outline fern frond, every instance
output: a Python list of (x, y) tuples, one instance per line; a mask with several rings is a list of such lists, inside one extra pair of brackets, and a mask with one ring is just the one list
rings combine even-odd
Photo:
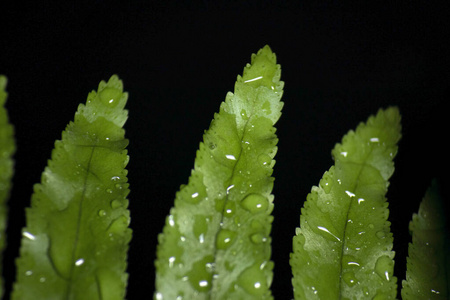
[(271, 248), (270, 232), (272, 219), (273, 197), (271, 193), (273, 185), (272, 171), (277, 141), (274, 125), (281, 115), (282, 102), (280, 102), (284, 83), (280, 80), (280, 66), (276, 64), (275, 56), (267, 45), (257, 53), (252, 55), (251, 63), (246, 66), (242, 77), (238, 76), (235, 86), (235, 93), (228, 93), (204, 137), (196, 156), (194, 167), (188, 184), (182, 187), (176, 195), (175, 204), (166, 220), (163, 232), (159, 237), (156, 265), (157, 270), (155, 299), (236, 299), (272, 299), (269, 288), (271, 284), (273, 264), (270, 260)]
[(418, 214), (414, 214), (409, 226), (410, 231), (412, 235), (412, 242), (409, 246), (409, 256), (407, 259), (407, 266), (406, 279), (402, 283), (403, 288), (401, 293), (403, 300), (435, 299), (449, 299), (450, 295), (450, 261), (449, 257), (450, 251), (450, 241), (449, 234), (447, 230), (447, 222), (442, 198), (440, 194), (438, 181), (434, 180), (425, 195), (420, 205)]
[(293, 251), (290, 262), (293, 274), (294, 299), (394, 299), (396, 295), (396, 279), (393, 275), (394, 255), (392, 248), (393, 240), (388, 220), (388, 205), (385, 198), (388, 186), (388, 181), (394, 170), (393, 159), (397, 152), (397, 143), (400, 138), (400, 116), (397, 108), (388, 108), (369, 118), (366, 124), (361, 123), (355, 131), (351, 131), (343, 137), (342, 143), (336, 145), (332, 153), (335, 163), (323, 176), (318, 187), (313, 187), (301, 211), (300, 225), (293, 240)]
[(127, 118), (127, 112), (124, 108), (128, 94), (123, 92), (123, 85), (117, 76), (112, 76), (108, 82), (100, 82), (97, 92), (92, 91), (88, 96), (86, 105), (80, 104), (73, 120), (63, 132), (61, 140), (56, 141), (51, 160), (42, 175), (41, 183), (35, 185), (30, 207), (26, 211), (26, 227), (22, 232), (22, 243), (17, 263), (17, 280), (14, 286), (13, 299), (123, 299), (127, 282), (126, 265), (126, 255), (132, 231), (127, 227), (130, 220), (126, 196), (129, 192), (125, 167), (128, 161), (126, 147), (128, 142), (124, 137), (123, 126)]
[[(2, 253), (6, 244), (6, 236), (5, 231), (7, 223), (7, 203), (10, 193), (11, 185), (11, 181), (13, 174), (13, 169), (14, 163), (12, 157), (15, 151), (14, 132), (13, 126), (9, 122), (8, 114), (4, 106), (8, 95), (6, 91), (7, 79), (4, 75), (0, 75), (0, 273), (2, 270)], [(3, 288), (3, 281), (0, 275), (0, 299), (4, 293)]]

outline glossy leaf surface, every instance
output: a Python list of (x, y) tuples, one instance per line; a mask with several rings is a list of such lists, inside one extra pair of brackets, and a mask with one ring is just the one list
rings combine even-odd
[(388, 211), (385, 196), (388, 186), (388, 181), (394, 170), (393, 159), (397, 152), (397, 143), (401, 137), (400, 116), (396, 107), (380, 110), (376, 116), (371, 116), (365, 124), (361, 123), (355, 131), (351, 131), (343, 137), (342, 142), (336, 145), (332, 152), (335, 163), (323, 176), (318, 186), (313, 187), (301, 211), (300, 225), (293, 240), (293, 251), (290, 262), (292, 267), (295, 299), (396, 299), (396, 279), (393, 275), (393, 240), (388, 220)]
[[(6, 90), (7, 80), (5, 76), (0, 75), (0, 272), (2, 269), (2, 253), (5, 247), (6, 241), (6, 236), (5, 232), (7, 221), (7, 201), (9, 197), (11, 186), (11, 181), (13, 174), (13, 167), (14, 163), (12, 157), (15, 151), (14, 132), (13, 126), (9, 122), (8, 114), (4, 106), (7, 98), (7, 94)], [(0, 299), (3, 294), (3, 282), (0, 276)]]
[(272, 299), (269, 288), (272, 280), (271, 243), (270, 234), (272, 218), (273, 200), (271, 193), (273, 185), (272, 171), (277, 141), (274, 125), (280, 117), (282, 105), (280, 101), (284, 83), (280, 80), (280, 66), (276, 64), (275, 56), (267, 45), (257, 53), (252, 55), (251, 63), (245, 67), (242, 77), (238, 75), (234, 94), (229, 92), (204, 137), (196, 156), (194, 167), (188, 185), (183, 185), (176, 195), (175, 204), (167, 218), (163, 233), (159, 237), (156, 266), (157, 271), (155, 299), (229, 299)]
[(22, 244), (17, 262), (17, 281), (14, 286), (13, 299), (123, 299), (127, 280), (126, 267), (126, 255), (132, 231), (127, 227), (130, 221), (127, 196), (129, 192), (125, 167), (129, 159), (125, 148), (129, 142), (124, 137), (123, 126), (127, 118), (127, 112), (124, 108), (128, 93), (124, 93), (122, 83), (117, 76), (113, 76), (107, 83), (102, 81), (99, 85), (97, 92), (92, 91), (88, 96), (86, 105), (80, 104), (76, 113), (74, 121), (69, 123), (60, 140), (56, 141), (51, 159), (42, 175), (41, 183), (34, 186), (34, 193), (31, 200), (31, 207), (26, 210), (26, 226), (23, 230)]
[(447, 225), (448, 217), (446, 216), (442, 197), (439, 190), (440, 188), (437, 181), (433, 181), (432, 185), (428, 190), (420, 205), (418, 214), (414, 214), (409, 227), (412, 234), (412, 242), (409, 246), (409, 256), (407, 259), (407, 267), (406, 280), (403, 281), (402, 296), (402, 300), (437, 299), (449, 299), (450, 295), (450, 239)]

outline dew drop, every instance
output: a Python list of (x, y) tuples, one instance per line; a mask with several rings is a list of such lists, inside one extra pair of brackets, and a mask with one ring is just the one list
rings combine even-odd
[(357, 282), (357, 280), (354, 273), (352, 272), (345, 272), (342, 277), (345, 283), (350, 287), (354, 286)]
[(110, 178), (112, 179), (111, 180), (114, 182), (116, 182), (120, 180), (120, 177), (118, 176), (114, 176)]
[(263, 230), (264, 226), (262, 222), (256, 219), (255, 219), (253, 220), (252, 220), (250, 224), (251, 228), (255, 230), (255, 231), (259, 231)]
[(234, 242), (236, 234), (236, 232), (229, 230), (225, 229), (221, 229), (217, 235), (216, 242), (216, 247), (219, 249), (226, 249)]
[(105, 210), (99, 210), (98, 213), (99, 216), (102, 217), (106, 216), (107, 214)]
[(377, 259), (375, 266), (375, 271), (381, 278), (387, 280), (385, 281), (389, 281), (392, 277), (393, 273), (393, 269), (394, 265), (392, 259), (391, 259), (387, 256), (382, 256)]
[(322, 178), (319, 183), (320, 187), (324, 190), (326, 194), (329, 194), (332, 188), (333, 179), (332, 174), (331, 175), (329, 171), (325, 172)]
[(264, 212), (268, 209), (269, 203), (269, 202), (266, 197), (263, 196), (259, 194), (250, 194), (244, 198), (241, 203), (241, 206), (247, 210), (252, 213), (259, 213)]
[(364, 287), (363, 290), (363, 292), (365, 296), (369, 296), (369, 289), (366, 287)]
[(269, 101), (267, 101), (262, 105), (261, 109), (262, 107), (262, 110), (267, 114), (265, 115), (269, 115), (272, 114), (271, 110), (271, 106)]
[(99, 92), (99, 97), (102, 103), (107, 106), (112, 108), (116, 106), (119, 102), (122, 95), (121, 91), (115, 88), (112, 88), (108, 87)]
[(110, 194), (114, 192), (113, 191), (112, 189), (106, 189), (106, 192)]
[(224, 208), (224, 216), (227, 217), (232, 217), (235, 213), (236, 208), (236, 204), (235, 203), (231, 201), (227, 201)]
[(205, 292), (211, 289), (212, 278), (213, 272), (213, 260), (214, 260), (212, 256), (207, 256), (202, 259), (194, 263), (190, 272), (187, 273), (187, 279), (190, 283), (192, 287), (196, 290), (200, 292)]
[(111, 206), (111, 208), (116, 209), (122, 206), (122, 202), (120, 200), (116, 199), (114, 200), (112, 200), (110, 204)]
[(244, 120), (248, 120), (249, 118), (247, 115), (246, 111), (245, 109), (241, 109), (240, 114)]
[(26, 277), (27, 276), (31, 276), (33, 273), (33, 271), (29, 270), (25, 272)]
[(248, 294), (256, 296), (262, 296), (268, 289), (266, 276), (265, 276), (263, 268), (260, 267), (265, 264), (259, 265), (261, 264), (254, 264), (243, 271), (239, 276), (237, 280), (237, 284), (245, 290)]
[(193, 230), (194, 235), (195, 235), (200, 242), (204, 242), (204, 237), (207, 231), (208, 227), (207, 220), (206, 216), (202, 215), (195, 215), (194, 219)]
[(267, 241), (267, 239), (263, 234), (259, 233), (255, 233), (250, 236), (250, 240), (255, 244), (260, 244)]
[(380, 231), (376, 232), (376, 234), (377, 238), (382, 239), (383, 239), (387, 236), (386, 235), (384, 231)]
[(127, 227), (128, 227), (129, 223), (129, 218), (128, 218), (125, 216), (120, 216), (112, 222), (108, 228), (108, 232), (109, 234), (120, 233), (124, 232)]
[(260, 164), (266, 167), (269, 167), (271, 163), (272, 159), (268, 154), (262, 153), (264, 154), (260, 154), (257, 159)]

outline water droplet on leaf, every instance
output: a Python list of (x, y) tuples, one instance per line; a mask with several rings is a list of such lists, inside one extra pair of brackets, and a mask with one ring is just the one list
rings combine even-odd
[(120, 216), (112, 222), (108, 228), (108, 232), (109, 234), (120, 233), (124, 232), (127, 227), (128, 227), (129, 223), (129, 218), (128, 218), (125, 216)]
[(229, 247), (234, 242), (236, 234), (236, 232), (229, 230), (225, 229), (221, 229), (217, 235), (216, 240), (216, 247), (219, 249), (225, 249)]
[(271, 163), (272, 159), (268, 154), (262, 153), (264, 154), (260, 154), (257, 159), (260, 164), (264, 166), (269, 167)]
[(210, 290), (212, 281), (213, 269), (213, 262), (214, 260), (212, 256), (207, 256), (202, 259), (194, 263), (190, 272), (186, 274), (191, 285), (194, 289), (200, 292), (204, 292)]
[(377, 259), (375, 266), (375, 271), (379, 276), (389, 282), (392, 277), (393, 273), (394, 262), (387, 256), (382, 256)]
[(247, 210), (252, 213), (257, 213), (264, 212), (268, 209), (269, 203), (267, 198), (259, 194), (250, 194), (244, 198), (241, 203), (241, 206)]
[(204, 237), (207, 231), (208, 227), (207, 220), (206, 216), (202, 215), (195, 215), (194, 219), (193, 230), (194, 235), (201, 241), (200, 239), (203, 239), (204, 242)]
[(260, 244), (267, 241), (267, 239), (263, 234), (259, 233), (255, 233), (250, 236), (250, 240), (254, 243), (256, 244)]
[(115, 88), (112, 88), (108, 87), (99, 92), (99, 97), (102, 103), (107, 106), (112, 108), (116, 106), (119, 102), (122, 95), (121, 91)]
[(352, 272), (345, 272), (342, 277), (345, 283), (350, 287), (354, 286), (357, 282), (357, 280), (354, 273)]
[(227, 201), (224, 208), (224, 216), (227, 217), (232, 217), (234, 214), (236, 209), (236, 205), (235, 203), (231, 201)]
[(265, 276), (264, 271), (260, 268), (261, 264), (254, 264), (243, 271), (238, 277), (237, 284), (241, 287), (248, 293), (255, 296), (262, 296), (266, 292), (268, 287), (267, 284), (267, 280)]
[(122, 206), (122, 202), (120, 200), (116, 199), (114, 200), (112, 200), (111, 203), (111, 208), (116, 209)]

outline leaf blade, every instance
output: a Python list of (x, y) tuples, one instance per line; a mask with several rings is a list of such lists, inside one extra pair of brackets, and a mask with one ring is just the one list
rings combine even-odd
[(361, 299), (377, 297), (395, 298), (395, 283), (396, 279), (393, 275), (392, 235), (389, 231), (388, 212), (385, 197), (389, 178), (394, 170), (392, 161), (397, 151), (397, 143), (400, 138), (400, 117), (397, 108), (389, 108), (385, 111), (380, 110), (377, 115), (369, 118), (366, 124), (361, 123), (355, 131), (350, 131), (332, 151), (335, 164), (324, 175), (318, 187), (314, 186), (308, 196), (301, 213), (300, 222), (301, 227), (296, 229), (296, 235), (293, 240), (293, 251), (290, 262), (292, 266), (294, 294), (296, 299)]
[(404, 300), (423, 299), (448, 299), (450, 290), (450, 261), (447, 256), (450, 252), (450, 246), (447, 220), (443, 203), (443, 199), (440, 193), (440, 187), (437, 180), (433, 180), (432, 184), (428, 189), (420, 205), (418, 214), (414, 214), (409, 226), (412, 237), (412, 241), (409, 245), (407, 264), (406, 280), (403, 280), (401, 293)]
[(229, 93), (204, 136), (204, 141), (200, 145), (189, 182), (177, 193), (174, 207), (167, 218), (163, 233), (159, 237), (156, 265), (157, 271), (155, 299), (174, 299), (179, 296), (198, 299), (223, 299), (227, 297), (231, 299), (271, 299), (269, 288), (271, 281), (273, 264), (270, 260), (270, 227), (273, 196), (271, 194), (273, 183), (271, 176), (277, 140), (273, 126), (280, 116), (283, 82), (279, 81), (280, 75), (280, 68), (272, 51), (267, 45), (257, 53), (252, 55), (252, 63), (245, 66), (243, 76), (238, 76), (234, 94)]
[(112, 76), (108, 82), (101, 81), (97, 92), (91, 92), (85, 105), (80, 104), (73, 120), (62, 134), (62, 139), (55, 142), (55, 148), (52, 152), (52, 157), (42, 175), (41, 183), (35, 185), (30, 207), (26, 211), (27, 227), (23, 229), (20, 256), (16, 262), (17, 268), (17, 278), (12, 295), (13, 299), (123, 299), (127, 280), (126, 267), (126, 253), (131, 235), (131, 231), (128, 227), (129, 219), (128, 203), (126, 197), (129, 192), (125, 168), (128, 158), (125, 148), (128, 143), (124, 138), (124, 131), (122, 127), (127, 118), (127, 113), (124, 109), (128, 94), (123, 92), (123, 85), (117, 76)]
[[(12, 183), (11, 182), (14, 171), (14, 165), (13, 156), (15, 152), (14, 130), (13, 126), (9, 123), (8, 113), (4, 106), (6, 102), (8, 94), (6, 91), (7, 80), (6, 76), (0, 75), (0, 273), (3, 269), (2, 262), (2, 254), (6, 245), (6, 234), (5, 232), (7, 224), (7, 215), (8, 213), (7, 202), (10, 196), (10, 192)], [(3, 278), (0, 276), (0, 299), (4, 293)]]

